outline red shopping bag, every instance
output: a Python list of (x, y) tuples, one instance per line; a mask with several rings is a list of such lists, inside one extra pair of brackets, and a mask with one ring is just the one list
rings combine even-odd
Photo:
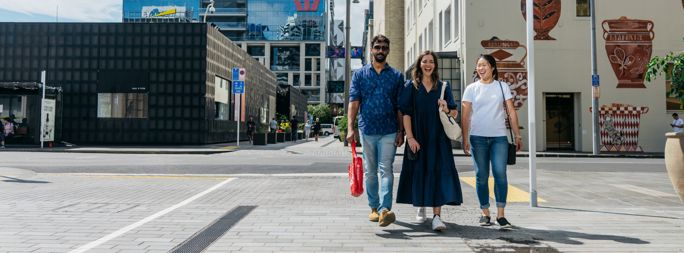
[(349, 143), (352, 147), (352, 163), (348, 167), (349, 181), (350, 183), (351, 195), (355, 197), (361, 196), (363, 193), (363, 162), (362, 158), (357, 156), (356, 151), (356, 143), (354, 142)]

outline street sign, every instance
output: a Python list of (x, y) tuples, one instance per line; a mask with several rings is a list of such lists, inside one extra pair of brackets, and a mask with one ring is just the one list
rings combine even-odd
[(240, 68), (233, 68), (232, 71), (232, 80), (240, 80), (239, 78), (240, 72)]
[(592, 75), (592, 86), (598, 87), (600, 84), (600, 79), (599, 75), (595, 74), (597, 75)]
[(236, 80), (245, 81), (246, 71), (244, 68), (239, 68), (239, 78)]
[(245, 82), (243, 81), (233, 81), (233, 94), (244, 94), (244, 90)]

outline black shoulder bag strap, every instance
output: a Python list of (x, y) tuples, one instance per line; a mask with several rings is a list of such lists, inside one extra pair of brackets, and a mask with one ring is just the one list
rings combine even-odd
[(515, 141), (512, 132), (512, 128), (510, 116), (507, 109), (507, 105), (504, 92), (503, 93), (502, 85), (500, 81), (498, 81), (502, 95), (503, 102), (504, 106), (504, 110), (506, 114), (508, 122), (508, 126), (507, 127), (509, 130), (510, 135), (512, 144), (515, 144)]

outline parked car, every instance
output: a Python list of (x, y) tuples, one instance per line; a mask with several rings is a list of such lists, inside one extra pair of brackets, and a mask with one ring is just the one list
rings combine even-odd
[(335, 132), (335, 128), (334, 130), (333, 124), (321, 124), (321, 134), (325, 136), (336, 133)]

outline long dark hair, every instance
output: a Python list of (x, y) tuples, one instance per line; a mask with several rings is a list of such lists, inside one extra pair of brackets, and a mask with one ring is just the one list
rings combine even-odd
[[(423, 75), (421, 64), (423, 57), (430, 55), (433, 57), (435, 66), (431, 75), (431, 79), (433, 83), (437, 83), (440, 77), (439, 78), (438, 67), (439, 69), (438, 63), (438, 59), (437, 55), (433, 52), (429, 50), (427, 50), (418, 56), (416, 63), (414, 64), (414, 68), (412, 73), (413, 79), (413, 84), (416, 89), (418, 88), (418, 84), (422, 81)], [(434, 85), (433, 88), (435, 87)]]
[[(488, 54), (481, 54), (478, 58), (478, 62), (479, 60), (479, 59), (483, 59), (487, 61), (489, 63), (493, 70), (493, 79), (494, 81), (499, 80), (498, 71), (497, 64), (496, 66), (496, 61), (494, 57)], [(476, 69), (475, 74), (475, 76), (478, 81), (480, 79)]]

